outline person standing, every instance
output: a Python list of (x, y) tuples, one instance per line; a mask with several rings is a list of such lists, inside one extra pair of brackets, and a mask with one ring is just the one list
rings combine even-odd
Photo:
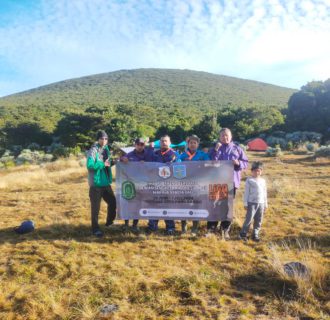
[[(146, 148), (145, 146), (146, 140), (143, 138), (137, 138), (135, 141), (134, 146), (134, 150), (130, 152), (126, 155), (122, 157), (121, 157), (120, 161), (125, 162), (123, 163), (134, 162), (152, 162), (153, 160), (153, 148), (151, 147)], [(134, 218), (133, 223), (133, 231), (137, 232), (139, 231), (138, 224), (139, 220)], [(128, 228), (129, 226), (129, 220), (125, 220), (125, 227)]]
[[(176, 162), (180, 162), (180, 160), (176, 152), (171, 148), (170, 149), (171, 141), (169, 135), (165, 135), (160, 138), (160, 149), (154, 152), (153, 161), (153, 162), (168, 163)], [(174, 220), (165, 220), (166, 228), (166, 234), (169, 235), (173, 235), (175, 231), (175, 224)], [(158, 230), (158, 221), (160, 220), (149, 220), (148, 227), (148, 232), (154, 232)]]
[(107, 213), (106, 226), (112, 225), (116, 215), (116, 200), (111, 185), (112, 181), (111, 162), (111, 158), (110, 151), (108, 147), (108, 136), (106, 132), (102, 130), (97, 133), (97, 141), (90, 149), (87, 154), (87, 164), (89, 188), (89, 195), (91, 206), (91, 214), (92, 234), (98, 237), (102, 237), (103, 233), (100, 229), (98, 220), (101, 202), (102, 198), (107, 204)]
[[(234, 165), (234, 175), (233, 179), (234, 185), (234, 196), (235, 198), (236, 191), (239, 187), (241, 179), (241, 171), (248, 167), (248, 159), (241, 147), (233, 142), (231, 130), (227, 128), (222, 128), (219, 133), (219, 142), (216, 143), (215, 147), (211, 149), (209, 155), (211, 160), (231, 160)], [(229, 233), (232, 220), (233, 217), (230, 217), (228, 216), (221, 219), (220, 230), (223, 231), (225, 240), (231, 239)], [(209, 221), (207, 224), (207, 228), (209, 232), (215, 232), (219, 221)]]
[[(180, 155), (180, 160), (183, 161), (203, 161), (210, 160), (209, 155), (204, 152), (203, 151), (198, 149), (199, 148), (200, 140), (197, 135), (192, 135), (187, 138), (187, 146), (188, 146), (186, 151)], [(193, 235), (197, 235), (198, 231), (199, 221), (195, 220), (197, 221), (193, 221), (192, 233)], [(187, 221), (182, 219), (181, 224), (182, 233), (186, 233), (187, 231)]]
[(268, 207), (266, 182), (264, 178), (261, 177), (263, 170), (263, 166), (262, 162), (254, 162), (251, 168), (252, 176), (247, 179), (245, 184), (244, 201), (244, 207), (246, 210), (246, 217), (241, 231), (239, 235), (240, 239), (247, 241), (247, 234), (252, 223), (254, 220), (253, 227), (252, 240), (258, 242), (260, 241), (259, 233), (260, 231), (264, 213)]

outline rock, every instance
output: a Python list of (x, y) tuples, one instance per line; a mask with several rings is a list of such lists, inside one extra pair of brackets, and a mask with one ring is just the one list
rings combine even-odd
[(306, 220), (302, 217), (301, 216), (298, 220), (301, 222), (306, 222)]
[(307, 278), (310, 276), (310, 272), (308, 268), (303, 264), (299, 262), (289, 262), (291, 263), (287, 263), (283, 266), (284, 270), (284, 271), (288, 276), (293, 277)]
[(101, 317), (106, 317), (110, 315), (112, 313), (118, 310), (119, 308), (119, 306), (115, 304), (107, 304), (103, 306), (102, 306), (100, 310), (100, 313)]

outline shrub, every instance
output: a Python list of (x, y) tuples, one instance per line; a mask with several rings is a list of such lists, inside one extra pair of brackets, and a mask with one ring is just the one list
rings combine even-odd
[(317, 157), (330, 157), (330, 145), (326, 146), (322, 146), (318, 149), (316, 150), (315, 155)]
[(272, 157), (277, 157), (282, 155), (282, 151), (280, 147), (278, 146), (274, 148), (270, 147), (266, 150), (266, 155)]

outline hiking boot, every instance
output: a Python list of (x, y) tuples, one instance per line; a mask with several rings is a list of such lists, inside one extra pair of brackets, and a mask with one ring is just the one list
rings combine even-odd
[(239, 239), (243, 240), (244, 242), (248, 241), (247, 235), (244, 233), (240, 233), (239, 235)]
[(93, 234), (95, 236), (99, 238), (103, 237), (103, 232), (100, 230), (96, 230), (98, 231), (94, 231)]

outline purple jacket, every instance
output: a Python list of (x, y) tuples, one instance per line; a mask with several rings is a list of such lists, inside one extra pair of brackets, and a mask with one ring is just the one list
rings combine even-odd
[(181, 162), (178, 155), (173, 149), (169, 148), (168, 150), (164, 152), (160, 150), (160, 149), (154, 152), (153, 162), (167, 163), (168, 162)]
[(239, 146), (232, 142), (226, 145), (223, 143), (217, 152), (213, 147), (210, 151), (209, 154), (211, 160), (239, 160), (239, 165), (234, 165), (234, 187), (237, 188), (239, 187), (241, 178), (240, 173), (240, 172), (248, 167), (248, 159), (244, 152)]
[(142, 151), (144, 152), (138, 153), (135, 149), (124, 156), (121, 158), (126, 158), (131, 162), (140, 162), (138, 161), (152, 162), (153, 160), (153, 149), (149, 148), (146, 148)]

